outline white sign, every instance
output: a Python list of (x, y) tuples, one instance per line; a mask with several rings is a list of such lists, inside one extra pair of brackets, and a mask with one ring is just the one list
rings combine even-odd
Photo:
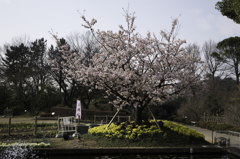
[(76, 118), (77, 119), (81, 119), (82, 112), (81, 109), (81, 104), (80, 100), (77, 100), (76, 109), (76, 116), (75, 114)]

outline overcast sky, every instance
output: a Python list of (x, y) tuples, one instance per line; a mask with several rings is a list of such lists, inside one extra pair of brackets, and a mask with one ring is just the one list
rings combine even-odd
[(0, 0), (0, 46), (7, 42), (11, 43), (12, 38), (27, 35), (32, 40), (43, 37), (48, 40), (48, 45), (54, 42), (49, 32), (52, 28), (53, 32), (58, 32), (59, 37), (64, 37), (74, 32), (83, 32), (87, 30), (80, 25), (83, 23), (77, 10), (85, 15), (89, 19), (94, 18), (98, 21), (96, 28), (107, 30), (117, 30), (119, 24), (124, 24), (123, 12), (122, 8), (128, 8), (136, 13), (137, 19), (136, 18), (137, 31), (144, 35), (148, 31), (158, 34), (162, 30), (170, 30), (172, 19), (178, 18), (180, 23), (179, 38), (187, 40), (188, 43), (197, 43), (201, 46), (204, 41), (211, 39), (217, 42), (222, 40), (231, 36), (239, 36), (240, 30), (240, 24), (236, 24), (231, 20), (221, 15), (221, 13), (215, 9), (215, 5), (218, 0)]

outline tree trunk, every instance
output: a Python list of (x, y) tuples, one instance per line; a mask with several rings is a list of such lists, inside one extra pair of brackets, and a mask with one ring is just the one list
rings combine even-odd
[(239, 82), (239, 76), (238, 69), (235, 74), (236, 74), (236, 83), (238, 86)]
[(235, 69), (236, 83), (238, 86), (239, 82), (239, 76), (238, 63), (240, 62), (237, 61), (234, 65)]
[(143, 108), (142, 107), (138, 107), (136, 108), (135, 109), (135, 123), (137, 124), (141, 124), (142, 122), (142, 118), (143, 120), (142, 116)]

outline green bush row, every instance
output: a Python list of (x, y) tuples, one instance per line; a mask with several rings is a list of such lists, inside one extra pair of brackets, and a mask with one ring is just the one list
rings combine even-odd
[(171, 130), (181, 135), (187, 136), (195, 138), (200, 138), (204, 139), (204, 135), (200, 133), (199, 133), (195, 130), (189, 128), (183, 125), (173, 122), (165, 120), (161, 121), (163, 122), (163, 126), (170, 129)]

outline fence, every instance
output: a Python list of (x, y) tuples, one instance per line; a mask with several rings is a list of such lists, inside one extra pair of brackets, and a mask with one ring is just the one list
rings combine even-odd
[(75, 116), (74, 118), (74, 116), (69, 116), (71, 117), (59, 117), (58, 120), (58, 133), (62, 134), (68, 132), (66, 133), (72, 132), (73, 134), (76, 130)]
[(216, 131), (213, 133), (214, 141), (215, 144), (219, 144), (221, 146), (239, 147), (240, 147), (240, 134), (239, 132), (231, 131)]
[[(84, 109), (83, 108), (82, 113), (81, 121), (92, 122), (93, 122), (95, 118), (93, 117), (96, 116), (106, 116), (104, 115), (112, 116), (116, 113), (115, 111), (111, 111), (89, 110)], [(75, 115), (75, 113), (76, 109), (61, 107), (55, 107), (50, 110), (53, 112), (55, 112), (55, 116), (63, 117), (66, 116), (71, 116)], [(124, 112), (119, 112), (119, 114), (117, 115), (124, 116), (129, 115)]]
[[(49, 136), (55, 136), (59, 130), (58, 123), (59, 122), (56, 118), (52, 118), (55, 120), (42, 120), (41, 116), (40, 118), (35, 117), (0, 117), (0, 136), (10, 135), (19, 135), (17, 136), (23, 135), (44, 136), (42, 135)], [(96, 124), (100, 124), (98, 123), (104, 124), (108, 123), (113, 117), (113, 115), (93, 115), (93, 119), (95, 120), (90, 121), (95, 123)], [(131, 121), (131, 116), (127, 116), (119, 115), (120, 116), (116, 116), (113, 122), (120, 122)], [(82, 122), (81, 119), (80, 122)]]
[(225, 123), (225, 117), (223, 116), (212, 116), (204, 115), (202, 118), (203, 121), (206, 122), (210, 122), (220, 124)]
[[(104, 115), (105, 116), (98, 115), (94, 115), (94, 123), (98, 123), (105, 124), (109, 122), (113, 117), (114, 116)], [(123, 122), (128, 121), (130, 122), (131, 120), (131, 116), (116, 116), (114, 120), (112, 121), (115, 122)]]
[(57, 120), (38, 120), (40, 119), (36, 117), (32, 118), (20, 117), (22, 118), (6, 117), (1, 117), (0, 120), (0, 136), (9, 135), (9, 136), (14, 135), (24, 135), (22, 136), (29, 135), (27, 136), (31, 135), (38, 136), (38, 135), (43, 136), (47, 136), (52, 135), (50, 136), (56, 135), (57, 129)]

